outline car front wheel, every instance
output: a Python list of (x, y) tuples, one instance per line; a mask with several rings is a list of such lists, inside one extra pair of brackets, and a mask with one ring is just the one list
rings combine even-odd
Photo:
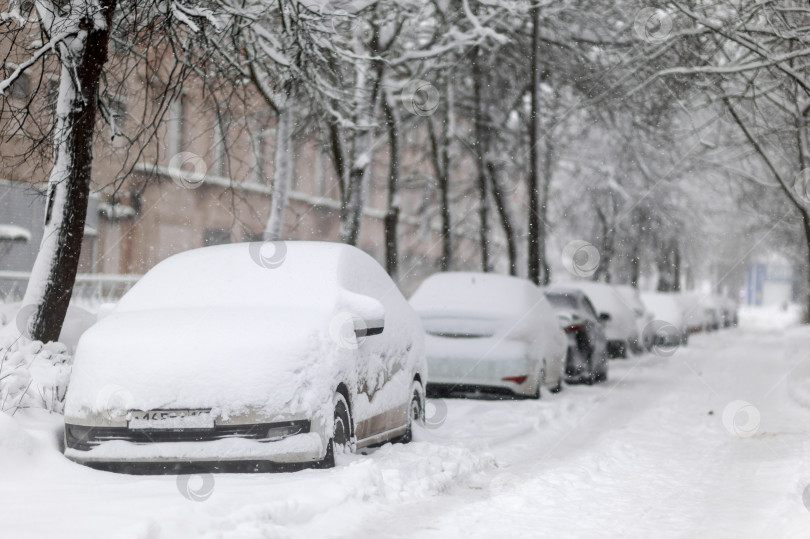
[(334, 426), (334, 431), (332, 440), (334, 448), (337, 453), (341, 453), (350, 450), (351, 438), (351, 427), (349, 409), (348, 405), (344, 396), (340, 394), (335, 395)]
[(399, 443), (409, 443), (413, 438), (413, 423), (423, 423), (425, 416), (424, 400), (421, 386), (418, 382), (414, 382), (411, 393), (411, 399), (408, 406), (408, 421), (406, 433), (399, 438)]
[(326, 455), (324, 459), (315, 464), (315, 468), (331, 468), (335, 466), (335, 454), (340, 454), (352, 451), (351, 436), (351, 419), (349, 406), (344, 396), (337, 392), (333, 398), (334, 406), (333, 433), (328, 443), (327, 448)]

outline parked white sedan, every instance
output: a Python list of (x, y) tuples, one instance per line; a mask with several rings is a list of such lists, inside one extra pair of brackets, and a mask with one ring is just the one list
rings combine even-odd
[(634, 314), (638, 338), (631, 343), (634, 352), (639, 353), (650, 350), (654, 344), (654, 331), (651, 331), (654, 318), (653, 314), (644, 304), (638, 289), (629, 285), (615, 285), (613, 287), (619, 294), (625, 304)]
[(436, 274), (426, 279), (410, 299), (411, 304), (420, 316), (426, 332), (426, 349), (430, 373), (428, 388), (433, 395), (453, 392), (464, 393), (484, 391), (539, 398), (542, 384), (554, 392), (561, 388), (567, 348), (567, 338), (560, 328), (555, 314), (542, 291), (528, 280), (489, 273), (448, 272)]
[(80, 338), (65, 408), (65, 454), (69, 459), (95, 467), (132, 472), (177, 471), (191, 464), (215, 471), (294, 469), (303, 465), (333, 466), (334, 453), (410, 437), (412, 423), (423, 418), (426, 366), (421, 322), (386, 273), (371, 257), (356, 248), (341, 244), (308, 242), (268, 242), (210, 247), (178, 254), (156, 265), (122, 299), (114, 310)]
[(659, 323), (654, 325), (655, 344), (670, 347), (688, 344), (689, 329), (683, 317), (677, 293), (648, 292), (640, 294), (646, 306), (653, 314), (655, 319)]

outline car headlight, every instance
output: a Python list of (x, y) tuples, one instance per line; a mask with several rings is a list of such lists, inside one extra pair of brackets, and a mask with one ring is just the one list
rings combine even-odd
[(66, 447), (81, 450), (88, 450), (96, 444), (93, 439), (92, 432), (92, 427), (66, 424), (65, 429), (65, 437)]
[(275, 423), (268, 425), (265, 437), (260, 440), (263, 441), (278, 441), (287, 437), (299, 434), (310, 432), (310, 420), (299, 420), (280, 423)]

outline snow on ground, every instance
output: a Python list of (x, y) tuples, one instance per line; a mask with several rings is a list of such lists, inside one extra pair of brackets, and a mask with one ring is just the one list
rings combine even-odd
[[(30, 409), (17, 413), (14, 420), (0, 413), (0, 537), (121, 537), (144, 538), (209, 537), (684, 537), (810, 537), (810, 511), (802, 499), (810, 480), (810, 342), (810, 328), (786, 328), (793, 318), (776, 312), (741, 312), (742, 327), (690, 338), (690, 345), (663, 359), (651, 354), (626, 360), (611, 360), (610, 382), (596, 387), (568, 387), (559, 395), (544, 393), (542, 401), (436, 400), (429, 403), (429, 427), (416, 432), (416, 444), (385, 446), (368, 455), (343, 456), (338, 468), (287, 474), (141, 477), (89, 470), (65, 460), (59, 452), (60, 416)], [(810, 489), (804, 498), (810, 507)]]

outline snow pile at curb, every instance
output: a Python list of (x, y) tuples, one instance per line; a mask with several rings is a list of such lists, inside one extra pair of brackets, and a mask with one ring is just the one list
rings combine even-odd
[(34, 439), (19, 425), (15, 419), (4, 413), (0, 413), (0, 457), (0, 461), (5, 462), (10, 462), (8, 457), (22, 455), (30, 455), (34, 452), (36, 444)]
[(389, 503), (413, 502), (438, 494), (458, 484), (460, 480), (478, 472), (495, 467), (495, 457), (487, 453), (477, 454), (464, 447), (443, 445), (427, 442), (414, 442), (406, 446), (398, 444), (387, 444), (375, 451), (373, 458), (354, 456), (358, 460), (349, 467), (365, 468), (368, 474), (368, 483), (375, 498), (382, 498)]
[(803, 406), (810, 408), (810, 326), (801, 326), (788, 330), (785, 335), (786, 339), (785, 349), (786, 359), (795, 367), (790, 373), (788, 379), (788, 392), (792, 399)]
[(40, 408), (59, 413), (63, 411), (65, 396), (70, 377), (72, 359), (64, 345), (60, 343), (49, 343), (44, 345), (38, 341), (31, 341), (21, 337), (14, 338), (6, 333), (0, 337), (0, 411), (12, 413), (20, 408)]
[(802, 307), (796, 304), (791, 304), (785, 309), (778, 306), (758, 307), (742, 306), (739, 310), (739, 316), (740, 326), (768, 330), (782, 330), (795, 324), (799, 323), (802, 313)]
[[(346, 536), (346, 527), (361, 526), (364, 521), (391, 506), (429, 499), (495, 466), (495, 459), (492, 455), (475, 453), (465, 448), (425, 442), (415, 442), (407, 445), (387, 444), (367, 455), (338, 455), (338, 468), (326, 471), (307, 471), (296, 474), (295, 481), (290, 483), (282, 476), (268, 481), (283, 480), (287, 491), (283, 498), (247, 504), (236, 510), (212, 519), (201, 519), (196, 530), (177, 522), (149, 523), (148, 528), (157, 538), (183, 536), (194, 536), (212, 538), (289, 537), (293, 538)], [(225, 483), (231, 480), (226, 477), (215, 476), (214, 481)], [(211, 500), (219, 498), (216, 486)]]

